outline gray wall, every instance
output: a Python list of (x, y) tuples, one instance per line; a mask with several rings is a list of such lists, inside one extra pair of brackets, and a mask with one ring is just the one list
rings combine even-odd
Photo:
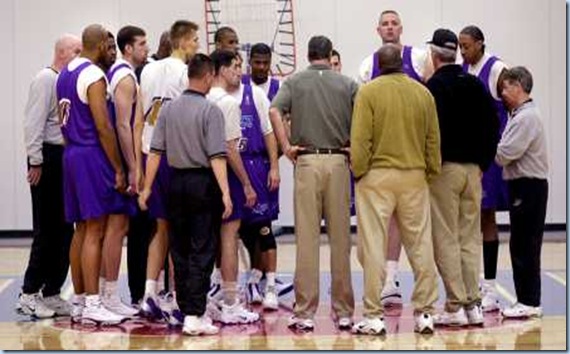
[[(385, 9), (394, 9), (400, 12), (404, 23), (403, 43), (422, 47), (436, 27), (446, 27), (458, 31), (466, 25), (477, 24), (486, 33), (488, 50), (499, 55), (508, 65), (525, 65), (534, 73), (536, 83), (534, 96), (542, 112), (548, 137), (551, 170), (550, 177), (550, 192), (547, 223), (566, 223), (566, 3), (561, 0), (480, 0), (476, 2), (464, 0), (391, 0), (350, 0), (294, 0), (297, 60), (297, 70), (306, 66), (306, 44), (310, 35), (321, 34), (329, 36), (343, 56), (344, 74), (355, 77), (361, 60), (380, 45), (375, 30), (379, 12)], [(0, 129), (5, 135), (0, 141), (0, 166), (1, 171), (0, 194), (3, 200), (0, 215), (0, 230), (23, 230), (31, 228), (31, 206), (29, 189), (25, 179), (25, 154), (22, 128), (23, 110), (30, 81), (38, 70), (51, 63), (54, 39), (64, 32), (79, 34), (87, 24), (100, 22), (115, 32), (124, 24), (135, 24), (147, 29), (152, 53), (156, 48), (159, 36), (174, 20), (183, 18), (193, 20), (205, 29), (205, 8), (203, 0), (100, 0), (96, 2), (84, 0), (2, 0), (0, 4), (0, 42), (4, 44), (5, 54), (0, 56), (0, 67), (4, 68), (5, 78), (0, 86), (0, 104), (5, 110), (0, 119)], [(282, 160), (281, 216), (279, 223), (290, 226), (293, 222), (291, 165)], [(206, 33), (201, 31), (202, 48), (206, 48)], [(508, 217), (500, 215), (500, 222), (508, 222)], [(241, 0), (241, 5), (252, 0)]]

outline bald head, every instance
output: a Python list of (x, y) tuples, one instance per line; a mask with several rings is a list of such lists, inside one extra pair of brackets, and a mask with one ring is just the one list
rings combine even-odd
[(81, 46), (81, 40), (78, 36), (70, 34), (65, 34), (58, 38), (58, 39), (55, 44), (55, 51), (57, 52), (65, 49), (71, 47)]
[(106, 44), (108, 36), (108, 32), (102, 25), (98, 24), (92, 24), (87, 27), (83, 30), (82, 37), (82, 45), (84, 51), (95, 52), (102, 44)]
[(394, 44), (385, 44), (380, 48), (378, 52), (378, 56), (379, 66), (383, 75), (398, 72), (402, 72), (402, 61), (400, 48)]
[(68, 63), (73, 59), (80, 54), (82, 46), (80, 38), (74, 35), (68, 34), (64, 34), (56, 41), (54, 49), (54, 60), (53, 64), (56, 68), (60, 69)]

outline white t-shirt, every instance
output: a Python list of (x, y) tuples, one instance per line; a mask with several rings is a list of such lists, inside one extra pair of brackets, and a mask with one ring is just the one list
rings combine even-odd
[[(260, 120), (261, 129), (263, 136), (273, 132), (269, 117), (270, 102), (267, 97), (263, 89), (258, 86), (252, 85), (252, 93), (255, 106)], [(240, 83), (239, 89), (231, 93), (230, 93), (238, 102), (241, 105), (243, 99), (244, 85)]]
[[(497, 85), (500, 75), (503, 70), (507, 68), (506, 64), (500, 60), (497, 60), (493, 65), (489, 76), (489, 80), (488, 84), (490, 89), (491, 94), (496, 101), (502, 99), (498, 96), (497, 89)], [(479, 62), (474, 65), (469, 65), (468, 72), (473, 75), (478, 76), (480, 73), (484, 65), (492, 56), (491, 54), (485, 53)]]
[[(425, 68), (429, 59), (427, 50), (412, 47), (411, 60), (412, 58), (412, 65), (417, 74), (422, 78), (424, 78)], [(374, 54), (371, 54), (363, 60), (360, 66), (358, 80), (359, 84), (364, 84), (372, 80), (373, 62)]]
[[(103, 78), (108, 85), (106, 77), (103, 71), (96, 65), (92, 64), (84, 69), (78, 76), (76, 91), (80, 99), (84, 104), (88, 104), (88, 98), (87, 93), (89, 86)], [(72, 71), (84, 63), (87, 62), (92, 63), (89, 59), (81, 57), (77, 57), (71, 61), (68, 65), (68, 70)]]
[[(174, 99), (181, 95), (183, 91), (188, 88), (187, 65), (181, 60), (177, 58), (169, 57), (148, 64), (144, 67), (141, 74), (140, 87), (142, 98), (143, 110), (145, 117), (151, 106), (155, 98), (163, 98)], [(148, 153), (150, 150), (150, 144), (154, 127), (145, 121), (142, 140), (143, 153)]]
[[(271, 84), (271, 82), (273, 78), (272, 76), (269, 76), (267, 81), (265, 83), (258, 85), (251, 80), (250, 81), (252, 85), (253, 86), (258, 87), (264, 91), (267, 97)], [(281, 85), (281, 81), (277, 80), (277, 81), (279, 85), (278, 87), (282, 86)]]
[(112, 101), (114, 102), (115, 92), (118, 85), (124, 78), (130, 75), (134, 79), (137, 94), (140, 88), (134, 69), (130, 63), (125, 60), (121, 58), (116, 61), (108, 72), (112, 72), (117, 66), (124, 64), (128, 67), (122, 67), (116, 71), (111, 80), (109, 84), (109, 93)]
[(225, 90), (219, 87), (212, 87), (207, 97), (210, 101), (214, 103), (222, 110), (225, 121), (226, 141), (238, 139), (242, 137), (240, 124), (241, 120), (241, 111), (239, 102)]

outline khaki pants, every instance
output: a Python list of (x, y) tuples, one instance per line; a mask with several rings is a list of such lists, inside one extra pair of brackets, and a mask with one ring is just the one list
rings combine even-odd
[(412, 296), (412, 303), (415, 313), (433, 313), (433, 304), (437, 301), (438, 293), (432, 243), (429, 198), (429, 193), (424, 170), (403, 170), (387, 169), (373, 169), (356, 183), (356, 195), (358, 230), (358, 257), (364, 272), (364, 317), (380, 317), (383, 313), (381, 302), (381, 291), (384, 286), (388, 228), (391, 216), (395, 215), (401, 235), (402, 241), (414, 274), (415, 284)]
[(435, 260), (446, 290), (446, 299), (445, 310), (449, 312), (455, 312), (462, 306), (469, 308), (480, 302), (479, 283), (479, 277), (482, 239), (480, 227), (480, 209), (482, 193), (481, 172), (478, 165), (472, 164), (444, 163), (441, 174), (434, 178), (430, 183), (432, 226)]
[(300, 318), (312, 318), (317, 311), (319, 300), (319, 275), (320, 225), (324, 215), (328, 234), (331, 252), (332, 300), (332, 309), (338, 317), (352, 317), (354, 310), (354, 299), (351, 278), (350, 255), (351, 248), (349, 207), (350, 175), (347, 157), (343, 155), (322, 155), (312, 154), (299, 156), (294, 173), (294, 205), (296, 248), (295, 289), (296, 304), (294, 311), (295, 315)]

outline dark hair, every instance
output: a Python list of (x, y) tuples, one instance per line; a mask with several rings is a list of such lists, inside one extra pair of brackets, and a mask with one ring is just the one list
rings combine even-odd
[(314, 36), (309, 40), (308, 49), (308, 57), (309, 61), (316, 60), (325, 59), (330, 58), (332, 51), (332, 42), (327, 37), (323, 36)]
[(109, 31), (107, 31), (107, 38), (110, 39), (115, 39), (115, 36)]
[(512, 83), (517, 81), (521, 86), (525, 93), (530, 94), (532, 90), (533, 86), (533, 80), (532, 75), (529, 70), (521, 66), (517, 66), (519, 67), (514, 67), (510, 69), (506, 69), (501, 75), (500, 78), (502, 81), (507, 81)]
[(385, 75), (397, 72), (402, 72), (402, 67), (403, 63), (402, 58), (399, 47), (393, 44), (384, 44), (378, 51), (378, 63), (383, 75)]
[(341, 59), (341, 56), (339, 52), (335, 49), (332, 50), (332, 55), (330, 56), (337, 56), (339, 60), (340, 63)]
[(216, 50), (209, 55), (213, 63), (215, 75), (218, 75), (222, 67), (230, 67), (232, 63), (237, 57), (235, 52), (227, 50)]
[(272, 54), (271, 48), (266, 44), (264, 43), (257, 43), (252, 46), (250, 50), (249, 57), (251, 58), (255, 55), (267, 55), (271, 56)]
[(178, 20), (171, 26), (170, 33), (170, 37), (171, 45), (173, 49), (178, 49), (180, 45), (180, 40), (186, 36), (194, 32), (198, 31), (199, 27), (196, 23), (190, 21), (184, 20)]
[(211, 58), (206, 55), (201, 53), (196, 53), (190, 60), (188, 64), (188, 68), (187, 73), (189, 79), (200, 79), (204, 77), (208, 72), (214, 72), (214, 65)]
[(485, 42), (485, 38), (483, 33), (481, 29), (478, 27), (474, 25), (469, 25), (461, 30), (460, 34), (465, 35), (467, 35), (471, 37), (476, 41), (480, 41), (484, 44), (482, 46), (482, 50), (484, 53), (486, 47), (484, 43)]
[(117, 34), (117, 44), (120, 51), (123, 55), (127, 44), (128, 45), (133, 45), (135, 41), (135, 37), (142, 36), (146, 36), (145, 32), (142, 28), (134, 26), (129, 25), (121, 28)]
[(226, 35), (230, 33), (235, 34), (237, 35), (236, 31), (232, 28), (227, 26), (225, 26), (220, 28), (215, 32), (214, 37), (214, 41), (215, 43), (219, 43)]

